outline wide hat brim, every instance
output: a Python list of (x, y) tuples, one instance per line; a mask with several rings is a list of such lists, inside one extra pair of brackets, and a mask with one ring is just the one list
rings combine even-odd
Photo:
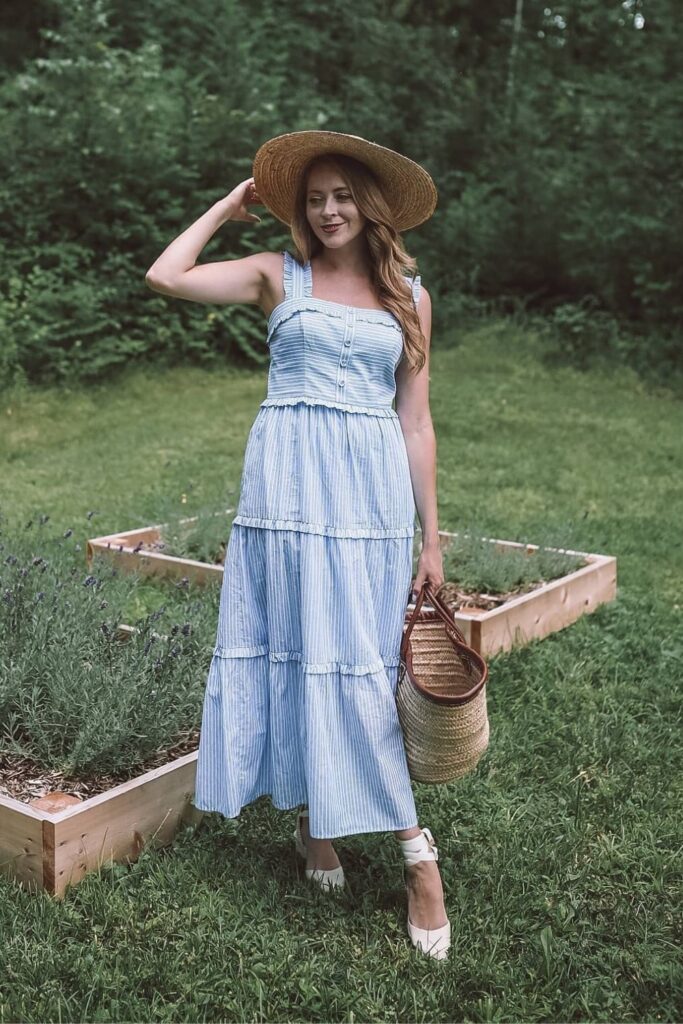
[(253, 166), (254, 185), (261, 202), (281, 221), (290, 226), (293, 219), (296, 190), (302, 170), (313, 157), (329, 153), (342, 153), (362, 161), (373, 171), (380, 183), (384, 195), (392, 211), (396, 230), (403, 231), (417, 226), (430, 218), (437, 204), (438, 196), (435, 184), (428, 172), (420, 165), (404, 155), (355, 135), (321, 130), (304, 130), (274, 137), (262, 144), (256, 154)]

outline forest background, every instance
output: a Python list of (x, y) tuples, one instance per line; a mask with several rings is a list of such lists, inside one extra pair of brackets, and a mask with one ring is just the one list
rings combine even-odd
[[(193, 0), (191, 6), (155, 0), (130, 5), (123, 0), (5, 0), (0, 15), (0, 204), (0, 386), (110, 379), (119, 368), (136, 364), (258, 364), (267, 361), (263, 316), (256, 307), (194, 304), (151, 293), (143, 274), (171, 239), (252, 171), (253, 156), (263, 140), (282, 132), (314, 127), (355, 133), (404, 152), (427, 167), (440, 190), (437, 211), (429, 222), (404, 237), (435, 302), (435, 345), (457, 345), (461, 326), (483, 314), (530, 317), (546, 338), (548, 355), (583, 367), (601, 359), (631, 365), (635, 372), (672, 387), (683, 362), (682, 182), (683, 166), (681, 20), (673, 0), (572, 0), (547, 6), (538, 0), (341, 0), (277, 3), (272, 0)], [(200, 260), (230, 259), (291, 244), (286, 228), (264, 209), (262, 224), (228, 224), (211, 239)]]

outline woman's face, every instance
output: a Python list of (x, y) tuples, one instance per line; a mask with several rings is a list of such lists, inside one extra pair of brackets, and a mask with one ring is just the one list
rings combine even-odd
[[(344, 180), (332, 166), (321, 163), (313, 168), (309, 174), (307, 188), (306, 205), (307, 219), (313, 231), (327, 248), (338, 249), (349, 243), (363, 232), (367, 220), (354, 203), (351, 192)], [(336, 225), (335, 230), (325, 230), (326, 225)]]

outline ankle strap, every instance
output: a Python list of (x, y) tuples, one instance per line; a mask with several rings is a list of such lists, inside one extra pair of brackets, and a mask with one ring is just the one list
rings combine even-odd
[(438, 850), (433, 836), (429, 828), (425, 826), (421, 830), (419, 834), (409, 839), (399, 841), (406, 864), (413, 864), (419, 861), (426, 860), (438, 860)]

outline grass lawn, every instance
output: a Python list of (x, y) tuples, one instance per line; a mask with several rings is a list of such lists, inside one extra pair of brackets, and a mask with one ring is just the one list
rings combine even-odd
[[(211, 815), (164, 851), (147, 850), (131, 867), (114, 866), (84, 880), (60, 903), (0, 880), (0, 1020), (457, 1021), (678, 1021), (683, 1019), (683, 974), (680, 955), (681, 767), (683, 405), (666, 390), (647, 387), (625, 369), (577, 370), (547, 366), (535, 335), (510, 321), (497, 320), (464, 330), (460, 344), (431, 354), (431, 401), (438, 446), (439, 524), (444, 530), (477, 529), (487, 536), (530, 541), (553, 530), (563, 546), (618, 556), (618, 600), (552, 637), (490, 660), (490, 748), (475, 774), (450, 786), (414, 785), (421, 821), (435, 832), (453, 932), (451, 959), (443, 964), (414, 954), (406, 932), (400, 856), (391, 833), (345, 837), (335, 843), (349, 879), (347, 892), (330, 897), (307, 886), (291, 840), (295, 812), (277, 812), (266, 797), (245, 808), (237, 821)], [(235, 505), (247, 432), (266, 391), (266, 373), (134, 370), (111, 386), (0, 395), (1, 510), (17, 521), (45, 513), (84, 547), (84, 538), (161, 521), (169, 506)]]

